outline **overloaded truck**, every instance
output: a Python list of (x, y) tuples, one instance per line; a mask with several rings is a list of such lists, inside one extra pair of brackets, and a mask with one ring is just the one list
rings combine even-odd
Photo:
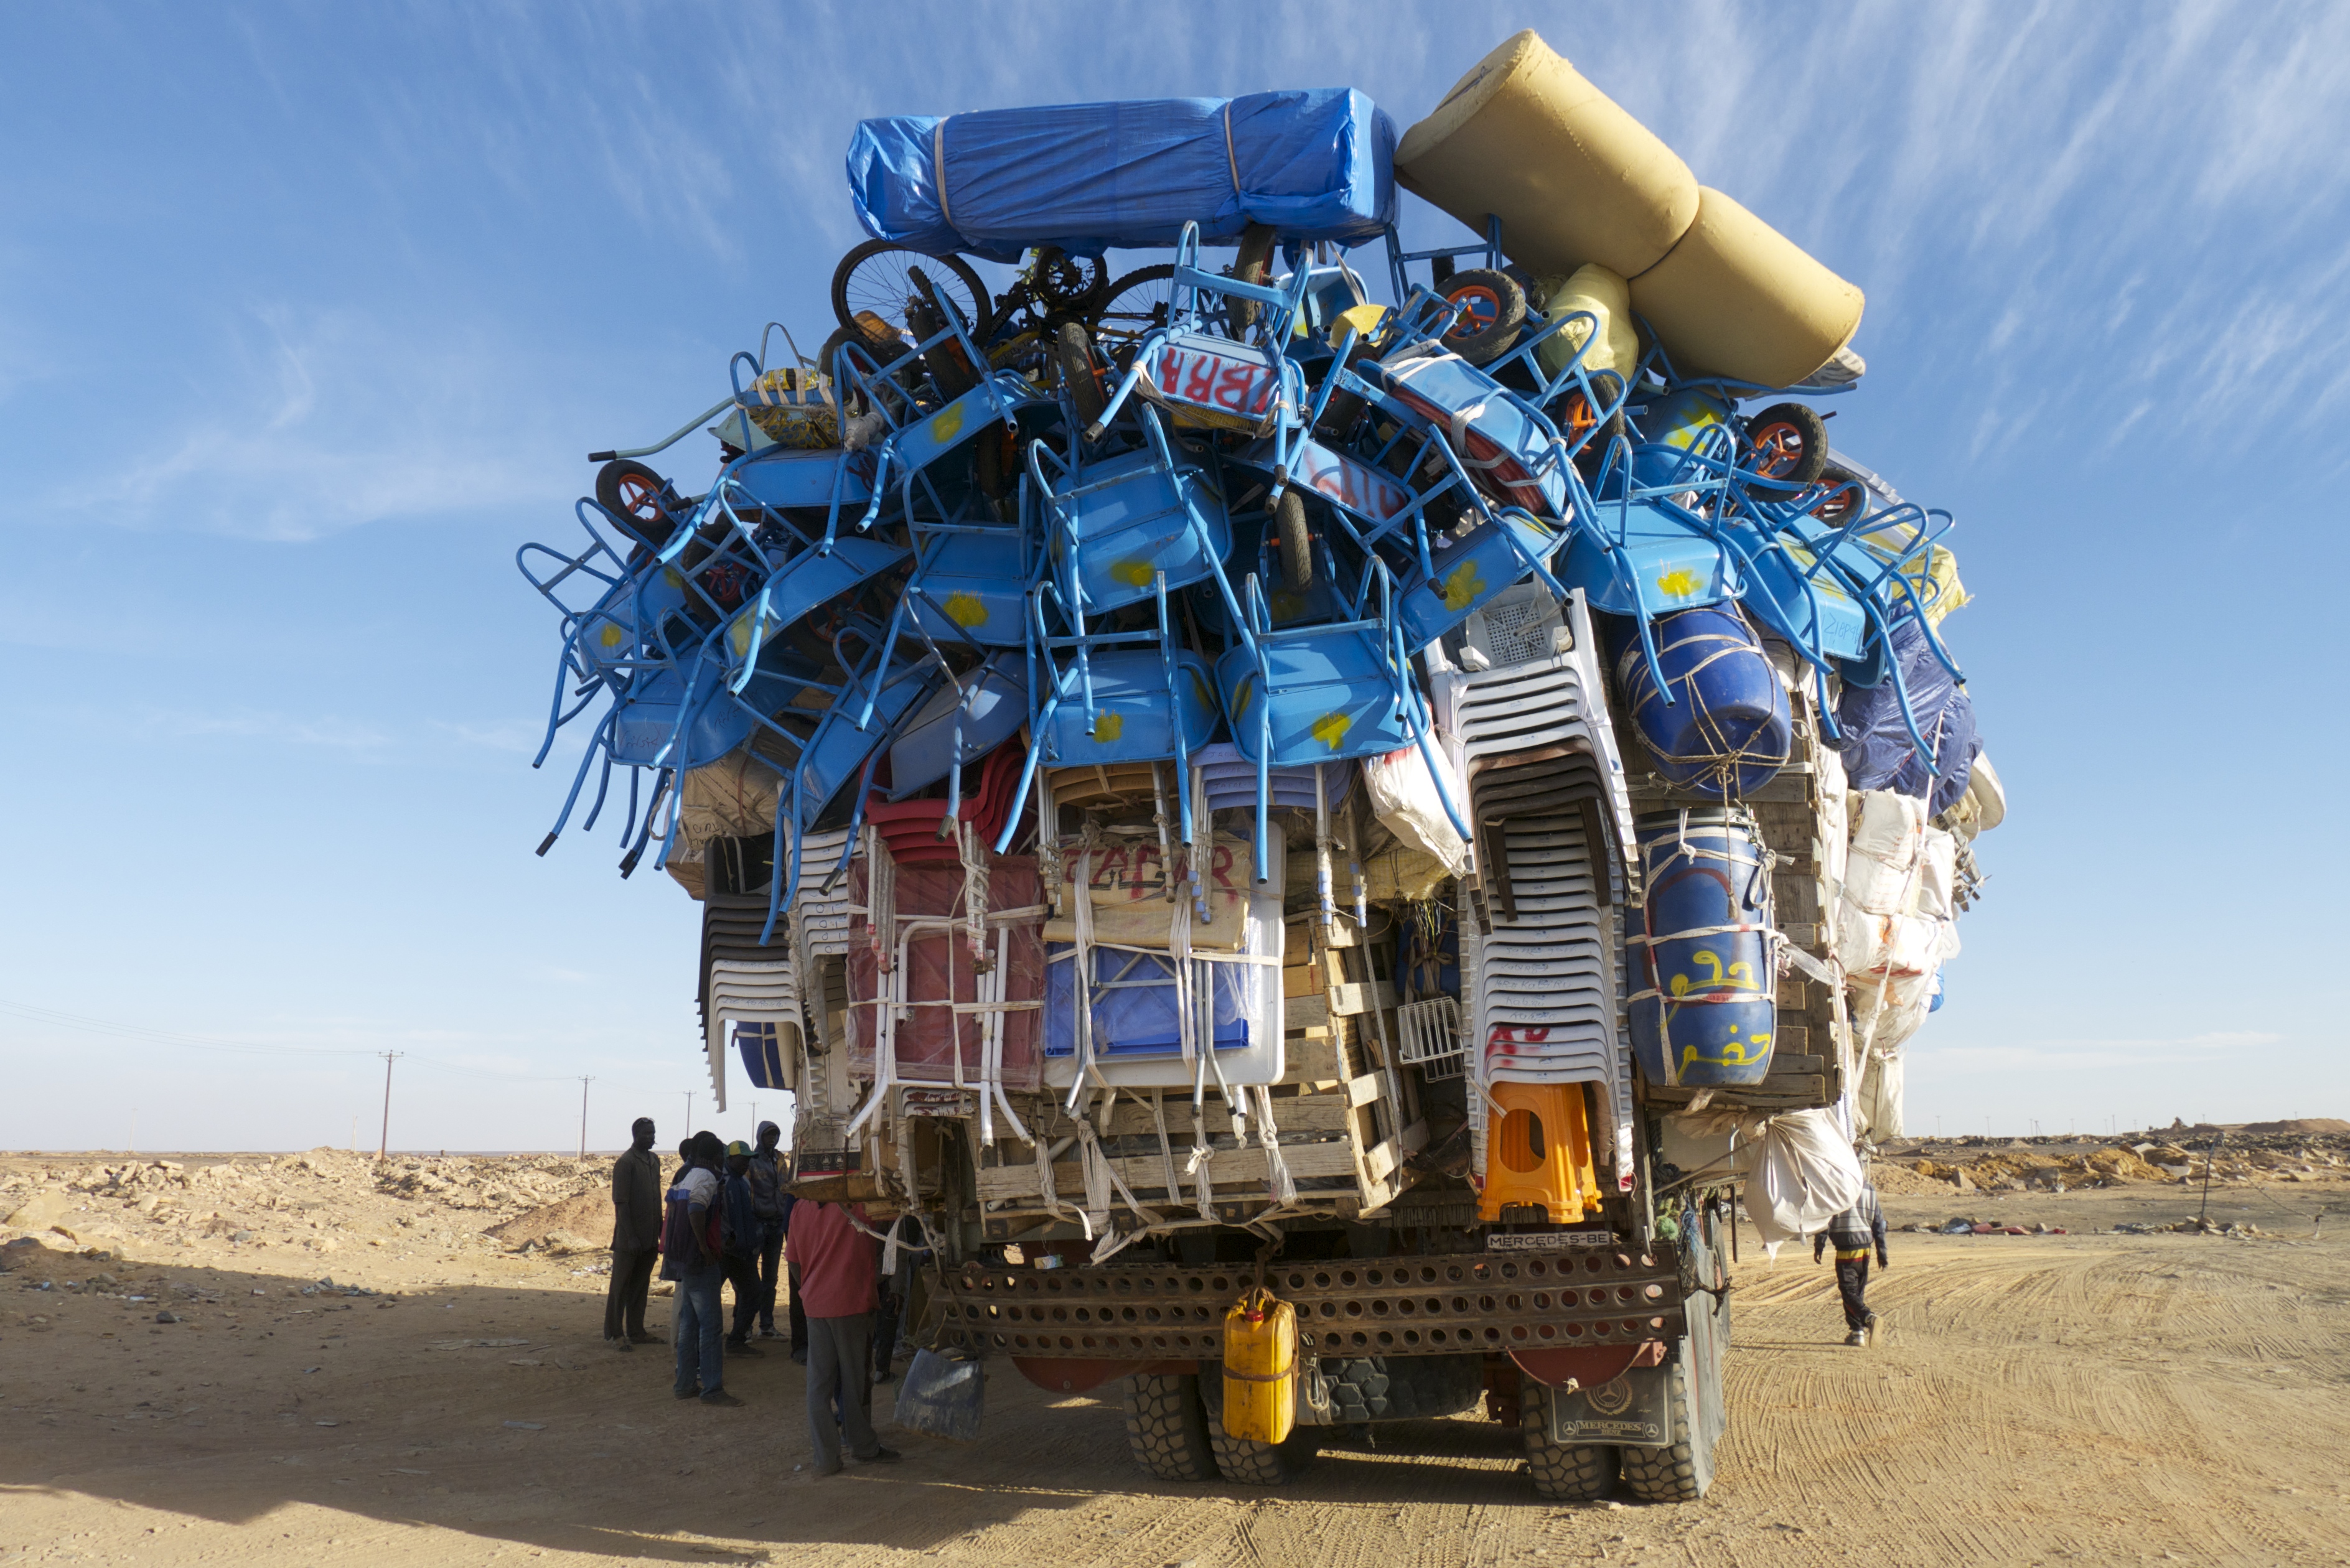
[[(988, 1362), (1063, 1394), (1121, 1384), (1135, 1460), (1160, 1479), (1275, 1483), (1337, 1429), (1477, 1412), (1519, 1426), (1541, 1496), (1695, 1499), (1713, 1473), (1740, 1202), (1765, 1244), (1816, 1228), (1857, 1194), (1856, 1145), (1898, 1131), (1900, 1048), (1932, 1006), (1975, 876), (1970, 840), (2004, 809), (1939, 623), (1965, 599), (1939, 514), (1830, 445), (1815, 402), (1857, 387), (1859, 292), (1716, 192), (1528, 32), (1497, 48), (1409, 135), (1347, 88), (863, 121), (848, 180), (870, 240), (840, 264), (831, 336), (814, 358), (737, 355), (729, 396), (661, 446), (604, 454), (582, 546), (526, 549), (525, 572), (564, 612), (564, 659), (548, 731), (598, 714), (557, 829), (621, 804), (628, 870), (650, 857), (703, 904), (699, 995), (712, 1078), (792, 1092), (795, 1190), (853, 1205), (910, 1277), (917, 1358), (899, 1417), (968, 1436)], [(1398, 232), (1397, 182), (1469, 224), (1469, 241), (1409, 250)], [(698, 496), (648, 462), (712, 420), (722, 466)], [(1112, 276), (1108, 250), (1172, 245), (1174, 259)], [(1019, 264), (993, 292), (969, 257)]]

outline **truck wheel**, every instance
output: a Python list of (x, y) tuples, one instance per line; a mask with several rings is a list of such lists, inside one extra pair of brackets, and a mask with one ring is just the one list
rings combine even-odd
[(1130, 1452), (1136, 1463), (1151, 1476), (1163, 1480), (1201, 1482), (1217, 1480), (1217, 1457), (1211, 1445), (1208, 1418), (1201, 1403), (1196, 1376), (1186, 1375), (1134, 1374), (1128, 1378), (1125, 1398), (1126, 1425)]
[(1712, 1441), (1698, 1417), (1695, 1401), (1690, 1397), (1686, 1369), (1678, 1361), (1668, 1367), (1669, 1394), (1679, 1438), (1669, 1448), (1625, 1448), (1622, 1451), (1623, 1477), (1628, 1490), (1640, 1501), (1651, 1503), (1690, 1502), (1702, 1499), (1712, 1480)]
[(1274, 1444), (1231, 1438), (1222, 1431), (1220, 1422), (1211, 1422), (1208, 1428), (1217, 1467), (1225, 1480), (1242, 1485), (1268, 1486), (1283, 1484), (1299, 1475), (1318, 1452), (1319, 1440), (1312, 1435), (1314, 1428), (1297, 1428), (1284, 1442)]
[(1528, 1378), (1520, 1397), (1522, 1428), (1529, 1469), (1537, 1496), (1547, 1501), (1583, 1501), (1604, 1498), (1613, 1488), (1617, 1473), (1618, 1449), (1607, 1445), (1560, 1445), (1550, 1439), (1547, 1417), (1548, 1392)]

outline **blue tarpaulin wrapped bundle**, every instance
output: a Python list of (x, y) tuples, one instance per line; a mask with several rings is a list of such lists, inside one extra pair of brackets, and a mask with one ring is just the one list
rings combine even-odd
[(848, 182), (860, 221), (870, 234), (931, 254), (964, 253), (1008, 263), (1040, 243), (1089, 255), (1107, 248), (1172, 245), (1186, 221), (1197, 221), (1206, 240), (1235, 240), (1250, 223), (1268, 224), (1290, 239), (1357, 242), (1377, 237), (1395, 217), (1393, 121), (1363, 93), (1346, 88), (1266, 92), (1232, 99), (1178, 99), (987, 110), (944, 117), (900, 116), (860, 120), (847, 156)]
[(1919, 732), (1935, 749), (1931, 764), (1917, 753), (1891, 680), (1871, 688), (1847, 685), (1837, 706), (1836, 722), (1844, 735), (1838, 746), (1852, 789), (1887, 789), (1929, 799), (1929, 815), (1939, 815), (1966, 792), (1973, 758), (1981, 749), (1970, 696), (1936, 659), (1923, 628), (1913, 614), (1895, 620), (1889, 628), (1894, 652)]

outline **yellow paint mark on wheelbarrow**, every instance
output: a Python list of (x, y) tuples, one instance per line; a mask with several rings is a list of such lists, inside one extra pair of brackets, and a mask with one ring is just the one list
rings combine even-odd
[(967, 592), (957, 592), (948, 596), (943, 607), (946, 615), (958, 625), (966, 628), (980, 626), (989, 619), (989, 610), (978, 597)]
[(1190, 672), (1197, 701), (1203, 710), (1212, 713), (1218, 706), (1215, 692), (1205, 678), (1194, 668)]
[(619, 648), (625, 639), (625, 634), (618, 624), (607, 621), (599, 633), (599, 639), (604, 649), (613, 649)]
[(747, 657), (752, 638), (753, 616), (747, 611), (735, 618), (730, 628), (730, 642), (736, 659)]
[(1235, 691), (1230, 718), (1236, 723), (1248, 711), (1253, 695), (1253, 677), (1243, 679)]
[(1128, 559), (1115, 564), (1110, 569), (1110, 575), (1114, 579), (1129, 587), (1139, 588), (1150, 587), (1155, 575), (1155, 569), (1149, 562), (1139, 559)]
[(1096, 714), (1091, 738), (1098, 742), (1107, 743), (1116, 742), (1122, 736), (1123, 716), (1113, 711)]
[(1485, 590), (1486, 585), (1474, 560), (1465, 561), (1441, 581), (1441, 597), (1447, 608), (1456, 612), (1469, 607)]
[(1700, 590), (1702, 583), (1697, 576), (1685, 567), (1667, 574), (1657, 580), (1657, 587), (1666, 597), (1678, 598), (1693, 596)]
[(942, 447), (952, 441), (961, 431), (965, 422), (967, 410), (958, 402), (941, 412), (931, 422), (930, 432), (931, 440)]
[(1344, 712), (1333, 711), (1315, 721), (1311, 727), (1312, 735), (1327, 745), (1334, 753), (1339, 748), (1351, 723), (1351, 718)]

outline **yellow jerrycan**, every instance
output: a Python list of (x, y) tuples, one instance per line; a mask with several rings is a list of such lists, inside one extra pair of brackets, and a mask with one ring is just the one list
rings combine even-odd
[(1295, 1308), (1259, 1286), (1244, 1293), (1224, 1316), (1222, 1428), (1232, 1438), (1278, 1444), (1290, 1436), (1295, 1422), (1297, 1334)]

